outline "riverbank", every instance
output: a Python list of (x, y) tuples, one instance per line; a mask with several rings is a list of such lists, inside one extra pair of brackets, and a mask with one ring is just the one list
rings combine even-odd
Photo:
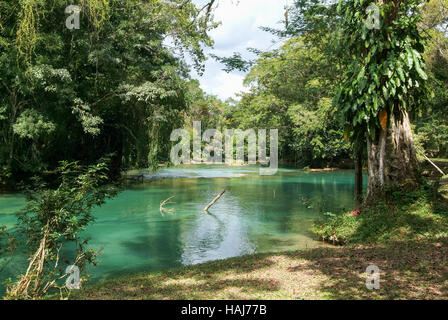
[[(212, 262), (170, 271), (143, 274), (115, 279), (93, 286), (89, 286), (72, 295), (71, 299), (155, 299), (159, 300), (198, 299), (333, 299), (448, 299), (448, 237), (431, 242), (417, 241), (395, 242), (385, 245), (321, 248), (290, 252), (252, 255)], [(377, 265), (380, 270), (380, 289), (371, 291), (366, 288), (366, 268), (370, 265)]]
[(442, 189), (436, 190), (433, 186), (419, 190), (403, 192), (393, 192), (386, 195), (386, 199), (363, 207), (357, 211), (336, 213), (327, 213), (328, 218), (317, 221), (314, 225), (314, 232), (319, 235), (321, 239), (336, 244), (381, 244), (391, 241), (414, 240), (436, 241), (438, 239), (448, 237), (448, 202), (445, 197)]

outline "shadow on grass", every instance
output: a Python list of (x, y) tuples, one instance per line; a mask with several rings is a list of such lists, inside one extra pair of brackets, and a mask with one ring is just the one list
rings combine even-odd
[(271, 279), (260, 279), (248, 277), (244, 278), (234, 278), (235, 275), (249, 274), (257, 270), (268, 269), (274, 267), (274, 262), (269, 259), (269, 254), (264, 255), (240, 257), (188, 267), (156, 273), (151, 273), (125, 277), (104, 282), (76, 293), (72, 298), (79, 299), (201, 299), (213, 299), (217, 297), (218, 292), (226, 292), (230, 296), (234, 295), (234, 298), (239, 298), (237, 292), (254, 292), (275, 291), (279, 290), (278, 282)]
[[(347, 215), (339, 216), (327, 223), (327, 236), (333, 234), (338, 238), (352, 244), (352, 246), (328, 249), (315, 249), (297, 255), (312, 262), (305, 267), (319, 270), (329, 279), (320, 287), (321, 291), (336, 299), (413, 299), (448, 298), (448, 203), (427, 190), (405, 193), (394, 193), (389, 195), (386, 203), (378, 203), (373, 207), (365, 209), (361, 215), (354, 217)], [(365, 282), (367, 277), (366, 268), (370, 265), (378, 266), (381, 272), (381, 289), (370, 291), (366, 288)], [(361, 243), (366, 245), (353, 246)]]
[[(71, 298), (78, 299), (264, 299), (448, 299), (448, 237), (434, 242), (412, 241), (391, 243), (387, 245), (371, 247), (370, 246), (321, 248), (286, 253), (254, 255), (213, 262), (161, 273), (150, 273), (113, 280), (81, 290)], [(366, 268), (370, 265), (377, 265), (380, 270), (380, 289), (371, 291), (366, 288)]]
[[(304, 252), (291, 253), (289, 257), (305, 259), (311, 263), (304, 267), (318, 270), (328, 278), (322, 283), (319, 289), (329, 297), (333, 299), (448, 299), (448, 239), (445, 238), (435, 242), (409, 241), (392, 243), (387, 245), (371, 247), (362, 246), (343, 248), (324, 248), (311, 250)], [(380, 290), (368, 290), (366, 286), (367, 275), (366, 270), (369, 265), (379, 266), (380, 272)], [(301, 272), (303, 267), (291, 267), (290, 272)]]

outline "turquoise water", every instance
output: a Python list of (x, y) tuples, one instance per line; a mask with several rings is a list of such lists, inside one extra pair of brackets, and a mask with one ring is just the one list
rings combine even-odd
[[(163, 169), (156, 175), (146, 174), (149, 181), (143, 184), (131, 186), (94, 212), (96, 220), (84, 234), (91, 237), (90, 247), (102, 250), (98, 266), (87, 269), (93, 282), (128, 274), (166, 269), (247, 254), (309, 248), (323, 245), (311, 232), (313, 222), (325, 212), (353, 208), (354, 173), (350, 171), (318, 172), (310, 173), (293, 169), (280, 169), (276, 176), (259, 176), (257, 167), (192, 166), (188, 167)], [(0, 224), (12, 227), (15, 221), (14, 213), (24, 205), (24, 198), (19, 195), (0, 195)], [(0, 273), (0, 280), (16, 275), (26, 268), (23, 257), (17, 257)], [(227, 190), (223, 197), (211, 208), (209, 214), (202, 213), (203, 208), (223, 189)], [(159, 208), (161, 201), (173, 196), (172, 203), (165, 206), (176, 211), (162, 215)]]

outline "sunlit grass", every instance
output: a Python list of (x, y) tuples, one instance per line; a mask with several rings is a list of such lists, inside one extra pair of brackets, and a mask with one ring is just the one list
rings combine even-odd
[(440, 162), (447, 163), (448, 165), (448, 158), (431, 158), (430, 160), (434, 162)]
[[(159, 300), (198, 299), (370, 299), (448, 299), (448, 238), (433, 242), (416, 241), (406, 242), (394, 242), (386, 245), (368, 246), (321, 248), (302, 251), (247, 256), (212, 262), (195, 266), (187, 267), (176, 270), (130, 276), (116, 279), (83, 289), (73, 295), (71, 299), (155, 299)], [(371, 291), (366, 288), (366, 268), (370, 265), (377, 265), (380, 269), (380, 289)]]

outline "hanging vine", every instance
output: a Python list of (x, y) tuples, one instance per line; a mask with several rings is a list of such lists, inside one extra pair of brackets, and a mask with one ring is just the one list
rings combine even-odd
[[(44, 14), (39, 10), (40, 4), (40, 0), (21, 0), (20, 3), (19, 19), (17, 28), (16, 39), (16, 43), (19, 56), (28, 62), (31, 60), (38, 38), (39, 28), (39, 15)], [(80, 0), (79, 4), (89, 21), (89, 25), (91, 25), (96, 33), (100, 30), (104, 23), (109, 17), (110, 9), (112, 0)]]
[(17, 49), (20, 56), (24, 57), (25, 60), (29, 61), (33, 53), (35, 45), (37, 41), (37, 29), (38, 13), (36, 8), (37, 4), (35, 0), (28, 0), (26, 1), (22, 0), (21, 3), (22, 9), (18, 16), (20, 16), (16, 39), (17, 45)]
[(108, 19), (110, 10), (110, 0), (81, 0), (82, 7), (83, 7), (87, 13), (89, 21), (96, 31), (100, 30), (104, 22)]

